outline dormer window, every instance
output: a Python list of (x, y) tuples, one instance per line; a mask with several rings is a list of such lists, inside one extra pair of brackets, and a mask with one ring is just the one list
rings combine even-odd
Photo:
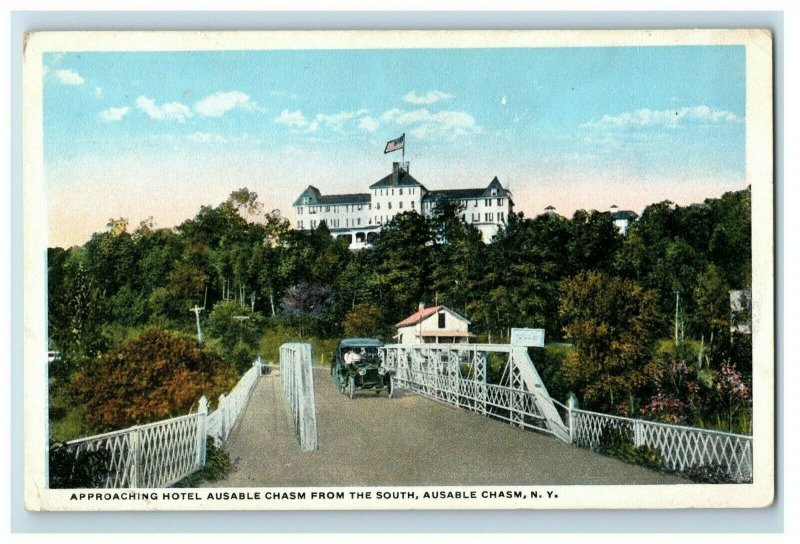
[(303, 200), (303, 204), (308, 206), (310, 199), (309, 197), (304, 197)]
[(498, 192), (496, 188), (492, 188), (491, 191), (491, 196), (497, 196), (497, 195)]

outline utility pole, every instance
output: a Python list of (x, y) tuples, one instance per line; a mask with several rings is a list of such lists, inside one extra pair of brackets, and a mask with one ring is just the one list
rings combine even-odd
[(199, 313), (205, 309), (197, 305), (188, 311), (195, 313), (196, 317), (197, 334), (198, 340), (198, 344), (203, 344), (204, 340), (201, 327), (199, 315), (201, 314)]
[(679, 292), (676, 292), (675, 318), (674, 328), (675, 344), (677, 346), (679, 342), (678, 329), (679, 301)]

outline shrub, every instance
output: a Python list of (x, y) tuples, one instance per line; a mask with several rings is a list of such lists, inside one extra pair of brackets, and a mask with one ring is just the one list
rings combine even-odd
[(91, 488), (99, 488), (104, 486), (110, 464), (110, 452), (104, 448), (96, 451), (84, 452), (78, 457), (62, 442), (51, 441), (49, 449), (49, 488), (54, 489)]
[(85, 406), (87, 422), (93, 431), (99, 432), (127, 427), (185, 414), (203, 394), (212, 400), (235, 385), (236, 377), (231, 366), (214, 353), (199, 348), (193, 337), (160, 329), (147, 329), (137, 336), (115, 346), (75, 375), (73, 382), (76, 397)]
[(599, 444), (595, 449), (600, 453), (616, 458), (629, 463), (643, 466), (654, 470), (663, 471), (664, 467), (660, 451), (647, 445), (635, 446), (631, 429), (607, 424), (603, 428)]
[(234, 469), (234, 464), (226, 452), (216, 446), (212, 438), (208, 436), (206, 444), (206, 463), (203, 468), (189, 475), (172, 486), (184, 488), (197, 487), (198, 484), (205, 482), (216, 481), (226, 477)]

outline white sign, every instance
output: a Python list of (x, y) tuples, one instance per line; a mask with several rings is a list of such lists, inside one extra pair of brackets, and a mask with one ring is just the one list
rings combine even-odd
[(544, 343), (545, 333), (544, 329), (518, 328), (511, 328), (510, 344), (514, 346), (537, 347), (544, 347)]

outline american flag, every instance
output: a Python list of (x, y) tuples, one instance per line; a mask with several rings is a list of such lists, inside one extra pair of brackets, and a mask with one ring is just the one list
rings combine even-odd
[(405, 133), (402, 136), (396, 139), (387, 142), (384, 153), (386, 154), (400, 149), (404, 148), (404, 141)]

